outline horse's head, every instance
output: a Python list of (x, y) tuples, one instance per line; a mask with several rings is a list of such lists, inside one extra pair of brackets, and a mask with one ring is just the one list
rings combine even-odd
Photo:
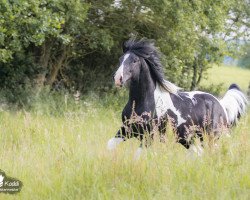
[(180, 89), (164, 79), (164, 75), (160, 58), (160, 53), (154, 45), (154, 41), (146, 39), (145, 37), (140, 40), (130, 39), (124, 43), (123, 48), (124, 55), (120, 59), (120, 66), (116, 72), (114, 78), (116, 86), (128, 85), (128, 83), (139, 80), (141, 75), (145, 75), (144, 77), (149, 74), (154, 81), (159, 83), (165, 89), (170, 92), (175, 93)]
[(129, 82), (134, 79), (138, 79), (140, 71), (140, 68), (141, 64), (140, 59), (137, 55), (132, 52), (128, 51), (119, 59), (120, 63), (120, 65), (114, 76), (115, 85), (119, 87), (121, 87), (125, 85), (128, 85)]

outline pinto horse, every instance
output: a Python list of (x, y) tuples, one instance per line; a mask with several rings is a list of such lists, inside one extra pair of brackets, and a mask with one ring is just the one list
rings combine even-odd
[[(167, 122), (170, 121), (177, 136), (177, 142), (181, 143), (186, 149), (191, 149), (199, 155), (203, 152), (201, 147), (196, 147), (193, 143), (193, 138), (198, 136), (202, 141), (202, 137), (205, 133), (214, 136), (219, 136), (224, 129), (234, 125), (246, 110), (247, 106), (247, 99), (236, 84), (231, 85), (223, 98), (219, 100), (211, 94), (199, 91), (183, 92), (175, 85), (165, 79), (160, 58), (160, 53), (151, 40), (144, 39), (138, 40), (131, 39), (124, 43), (123, 48), (124, 55), (120, 59), (120, 66), (116, 72), (114, 77), (115, 85), (121, 87), (126, 85), (129, 89), (129, 99), (122, 113), (122, 118), (123, 124), (114, 137), (108, 141), (108, 149), (112, 150), (120, 143), (132, 137), (136, 137), (142, 141), (145, 137), (146, 132), (152, 139), (155, 127), (160, 134), (165, 134)], [(137, 152), (141, 152), (142, 142)]]

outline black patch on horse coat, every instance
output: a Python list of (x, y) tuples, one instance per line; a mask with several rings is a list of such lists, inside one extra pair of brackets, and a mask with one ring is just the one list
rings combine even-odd
[[(176, 109), (180, 112), (181, 116), (186, 122), (176, 126), (179, 138), (186, 139), (188, 136), (188, 134), (191, 134), (189, 128), (192, 127), (193, 134), (197, 134), (205, 130), (207, 133), (211, 133), (211, 131), (215, 131), (216, 135), (216, 130), (223, 126), (227, 126), (226, 116), (224, 111), (222, 107), (219, 103), (217, 99), (211, 95), (207, 93), (198, 93), (193, 96), (192, 101), (187, 92), (179, 92), (178, 95), (170, 94), (171, 99)], [(169, 116), (175, 119), (176, 115), (172, 112), (168, 112)]]
[[(155, 118), (156, 120), (155, 109), (154, 93), (155, 87), (155, 83), (151, 77), (149, 69), (145, 64), (141, 66), (140, 76), (138, 80), (131, 80), (130, 86), (129, 99), (122, 113), (122, 119), (124, 126), (128, 128), (130, 133), (126, 132), (125, 128), (122, 128), (117, 134), (127, 138), (134, 137), (138, 137), (143, 140), (143, 135), (145, 131), (149, 133), (152, 128), (152, 123)], [(133, 117), (141, 120), (137, 123), (133, 123)]]
[(166, 120), (171, 120), (171, 122), (170, 122), (173, 126), (177, 126), (178, 122), (178, 119), (176, 114), (170, 109), (168, 109), (166, 113), (167, 114), (167, 118), (169, 118)]

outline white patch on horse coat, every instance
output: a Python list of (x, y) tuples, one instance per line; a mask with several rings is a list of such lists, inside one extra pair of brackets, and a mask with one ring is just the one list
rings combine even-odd
[(107, 148), (109, 150), (114, 150), (118, 144), (119, 144), (123, 141), (125, 141), (121, 138), (112, 138), (108, 141)]
[(120, 66), (116, 72), (115, 75), (114, 80), (115, 78), (115, 83), (119, 83), (120, 82), (120, 78), (123, 78), (123, 73), (124, 63), (130, 55), (129, 53), (128, 53), (124, 55), (123, 60)]
[(242, 115), (243, 114), (245, 113), (247, 104), (247, 100), (243, 93), (240, 91), (236, 89), (229, 89), (224, 96), (220, 101), (220, 103), (226, 112), (228, 120), (228, 123), (231, 124), (237, 121), (238, 114)]
[(177, 117), (177, 126), (179, 126), (181, 124), (186, 122), (186, 120), (181, 117), (181, 113), (177, 110), (175, 106), (174, 106), (170, 96), (170, 93), (165, 90), (161, 89), (161, 88), (157, 82), (156, 87), (156, 88), (154, 92), (154, 97), (156, 109), (156, 113), (158, 118), (166, 114), (167, 110), (170, 109)]
[(204, 94), (204, 92), (198, 91), (193, 91), (189, 92), (186, 92), (186, 93), (192, 101), (195, 106), (197, 103), (197, 101), (195, 97), (194, 99), (194, 95), (199, 94)]

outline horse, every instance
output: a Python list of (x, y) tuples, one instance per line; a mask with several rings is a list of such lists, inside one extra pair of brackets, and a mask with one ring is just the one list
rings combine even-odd
[(244, 94), (236, 84), (232, 84), (229, 88), (224, 97), (220, 100), (211, 94), (205, 92), (197, 91), (186, 92), (174, 84), (165, 79), (159, 51), (152, 40), (144, 38), (139, 40), (133, 39), (126, 41), (123, 45), (123, 51), (124, 55), (119, 59), (120, 65), (115, 73), (114, 78), (115, 85), (118, 87), (124, 86), (129, 88), (129, 98), (127, 103), (122, 112), (122, 125), (113, 138), (108, 141), (107, 148), (111, 150), (115, 149), (118, 144), (130, 138), (135, 137), (142, 142), (136, 153), (136, 157), (140, 156), (143, 146), (143, 141), (145, 138), (145, 146), (149, 146), (156, 129), (161, 135), (165, 135), (167, 123), (171, 121), (171, 125), (177, 137), (177, 141), (185, 147), (200, 155), (202, 154), (202, 147), (194, 145), (194, 137), (199, 137), (202, 142), (204, 134), (215, 136), (220, 136), (224, 129), (235, 125), (240, 118), (246, 111), (248, 102)]

